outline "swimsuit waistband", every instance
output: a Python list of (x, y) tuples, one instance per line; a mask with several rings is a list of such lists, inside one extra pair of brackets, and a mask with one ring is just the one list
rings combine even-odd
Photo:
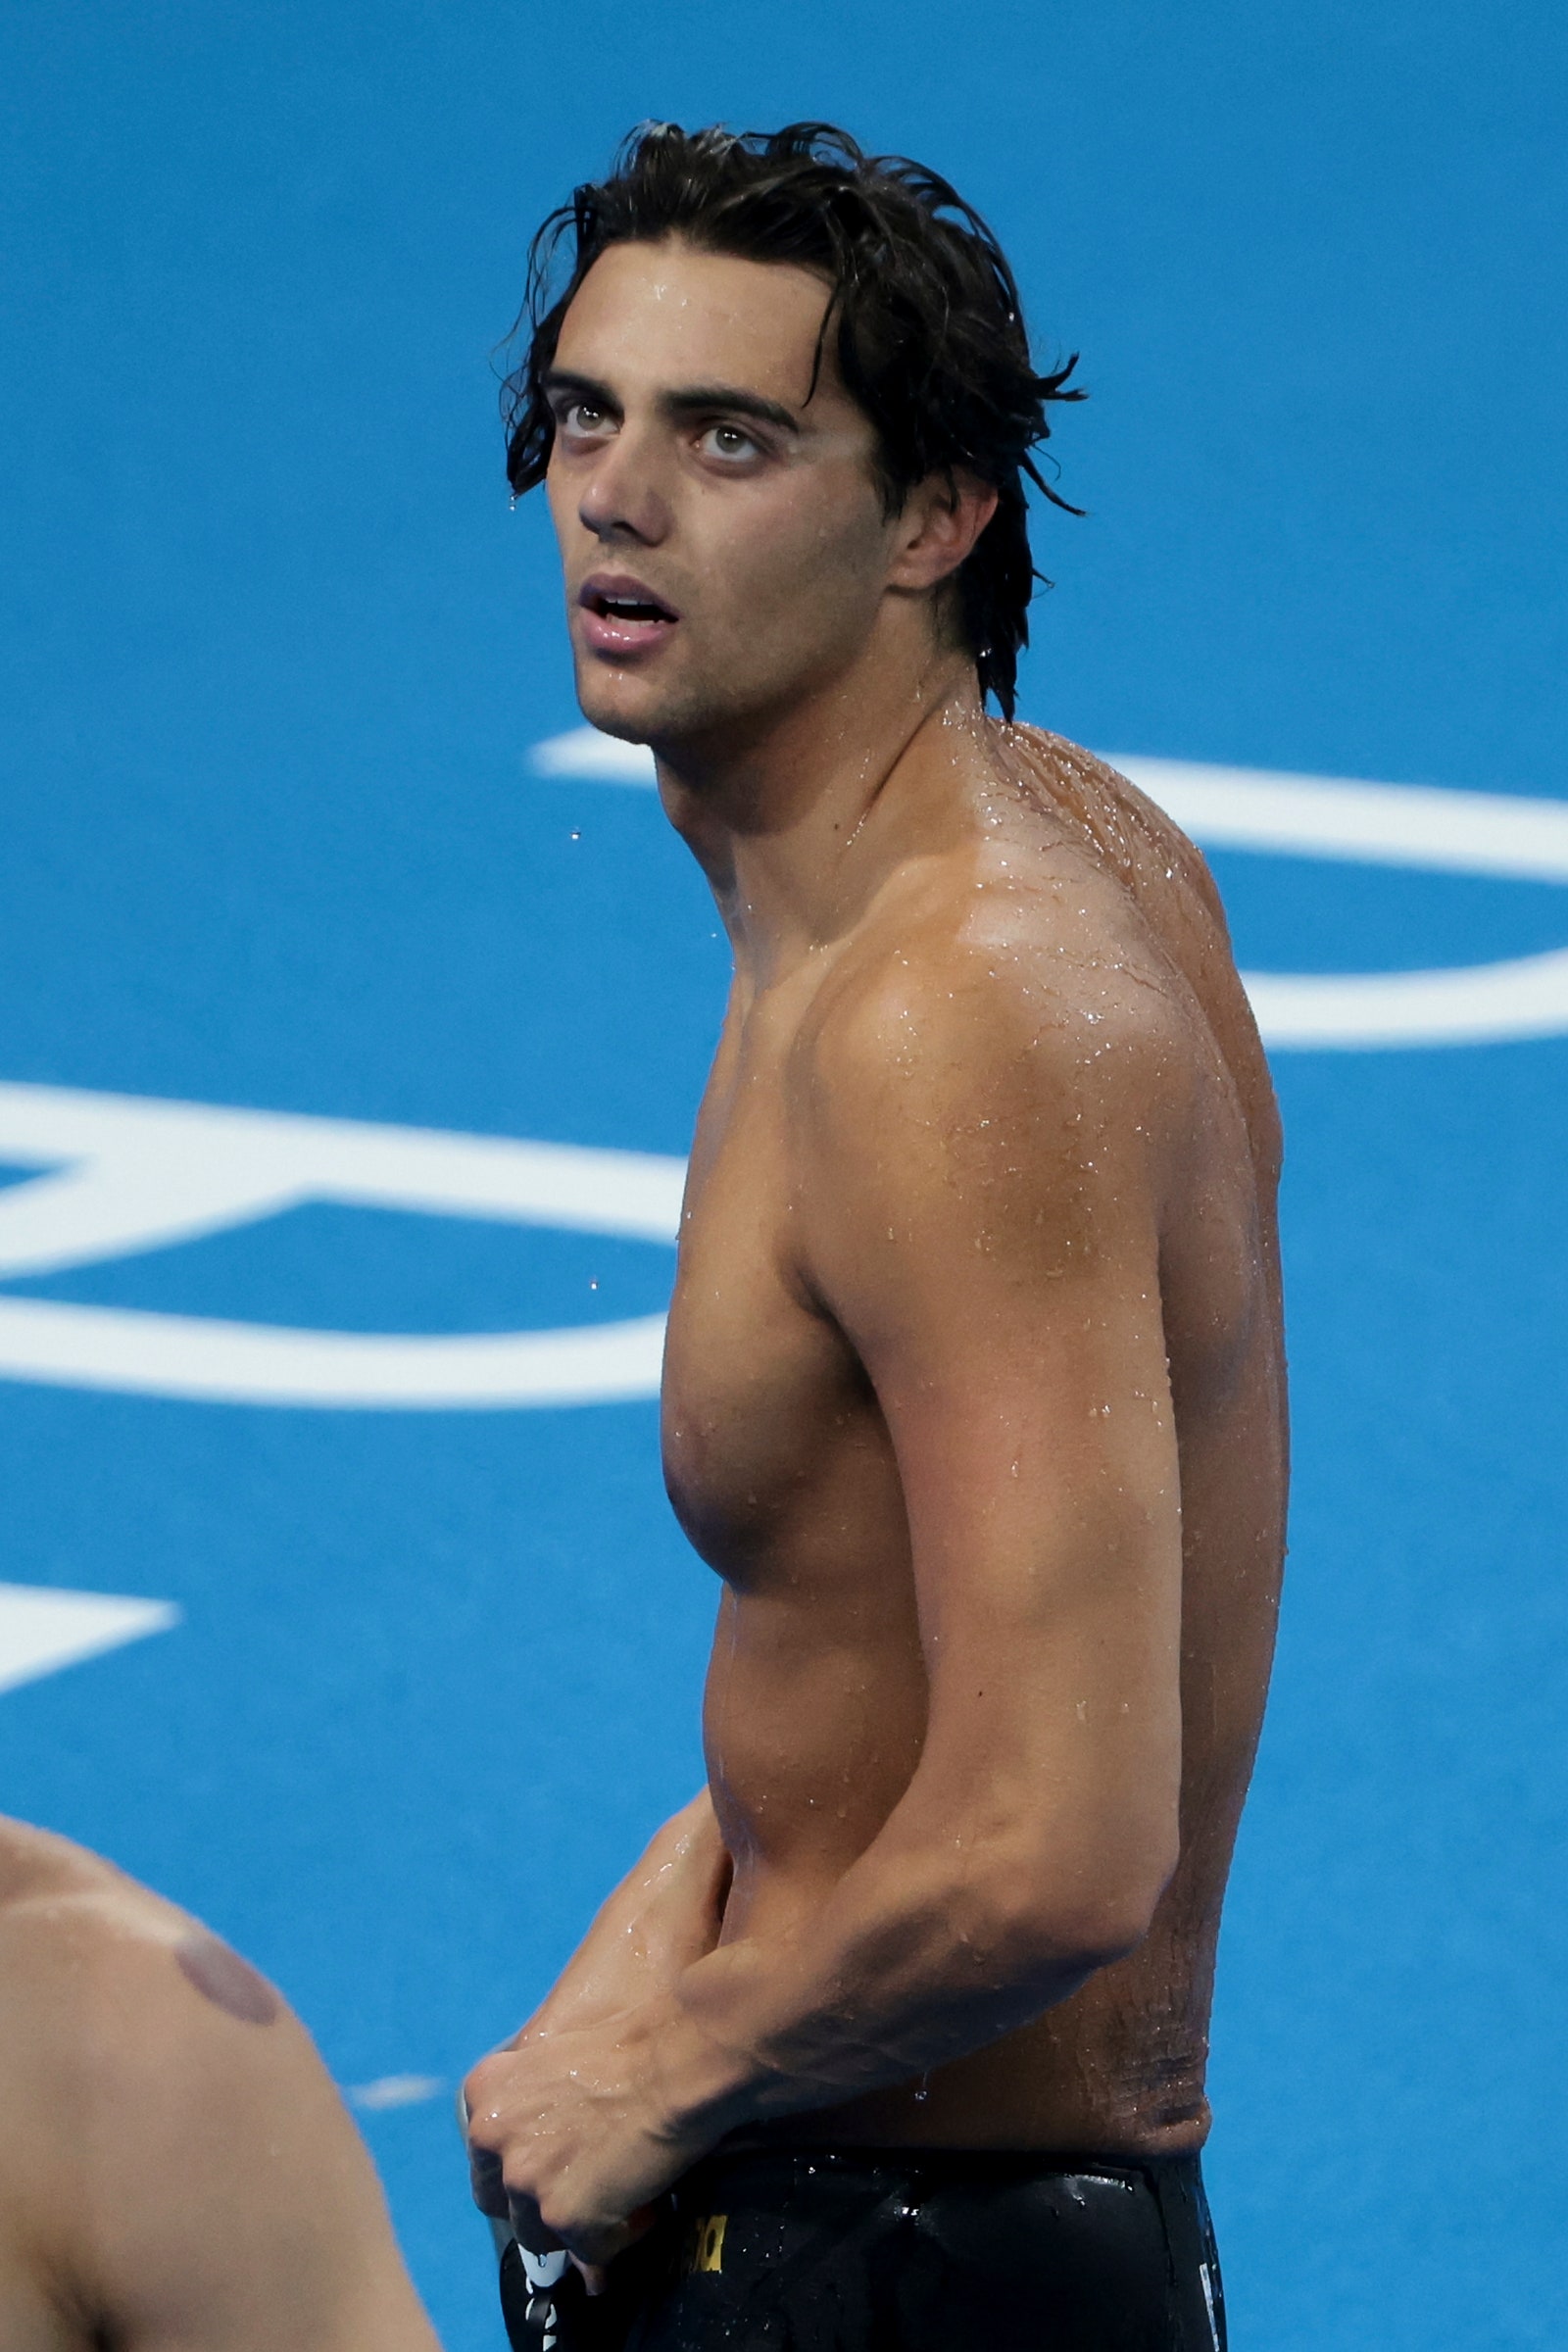
[(1201, 2182), (1200, 2153), (1132, 2156), (1089, 2150), (999, 2150), (918, 2145), (791, 2144), (786, 2146), (720, 2148), (700, 2161), (678, 2183), (673, 2196), (678, 2208), (691, 2208), (710, 2199), (721, 2182), (727, 2194), (770, 2204), (780, 2193), (817, 2182), (824, 2188), (906, 2182), (929, 2193), (951, 2183), (1005, 2185), (1035, 2180), (1092, 2179), (1146, 2181), (1154, 2187)]

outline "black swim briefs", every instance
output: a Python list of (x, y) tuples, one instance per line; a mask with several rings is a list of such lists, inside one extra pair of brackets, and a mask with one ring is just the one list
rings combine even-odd
[(588, 2302), (573, 2275), (551, 2299), (534, 2297), (528, 2325), (515, 2250), (507, 2319), (515, 2352), (1224, 2352), (1225, 2330), (1218, 2263), (1198, 2157), (1144, 2160), (918, 2150), (803, 2149), (719, 2154), (702, 2163), (675, 2190), (669, 2220), (613, 2268), (612, 2293)]

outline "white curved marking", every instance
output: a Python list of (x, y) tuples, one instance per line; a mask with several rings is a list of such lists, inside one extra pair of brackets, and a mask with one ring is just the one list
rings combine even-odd
[(0, 1692), (177, 1625), (180, 1609), (169, 1602), (76, 1591), (0, 1584)]
[(376, 2079), (361, 2084), (348, 2086), (347, 2095), (352, 2104), (365, 2111), (379, 2112), (425, 2102), (441, 2094), (448, 2087), (444, 2079), (426, 2075), (403, 2074)]
[[(1208, 847), (1568, 884), (1568, 802), (1350, 781), (1117, 755), (1110, 761), (1160, 805), (1195, 840)], [(1265, 1042), (1276, 1049), (1365, 1050), (1484, 1044), (1568, 1033), (1568, 951), (1555, 951), (1510, 961), (1431, 971), (1331, 975), (1243, 974)], [(655, 782), (652, 754), (582, 727), (538, 745), (532, 762), (541, 774), (646, 786)]]
[(1109, 762), (1157, 802), (1194, 839), (1209, 846), (1549, 882), (1568, 882), (1568, 803), (1553, 800), (1356, 782), (1121, 756)]
[(657, 784), (654, 756), (646, 746), (623, 742), (586, 724), (537, 744), (528, 758), (536, 772), (547, 775), (610, 782), (654, 789)]
[[(0, 1192), (0, 1275), (42, 1275), (225, 1230), (312, 1200), (482, 1218), (670, 1243), (677, 1235), (685, 1163), (671, 1157), (0, 1083), (0, 1159), (59, 1169)], [(386, 1335), (297, 1329), (0, 1296), (0, 1377), (187, 1398), (266, 1404), (423, 1409), (524, 1406), (621, 1400), (658, 1393), (663, 1317), (552, 1330), (456, 1335)]]
[(1247, 974), (1246, 983), (1263, 1037), (1273, 1048), (1364, 1050), (1500, 1042), (1568, 1034), (1568, 949), (1514, 960), (1471, 967), (1360, 975)]
[(557, 1405), (628, 1400), (658, 1394), (664, 1317), (656, 1315), (623, 1322), (535, 1332), (448, 1336), (388, 1336), (269, 1326), (133, 1310), (97, 1308), (46, 1300), (0, 1298), (0, 1377), (207, 1401), (324, 1407), (428, 1409)]
[[(1213, 846), (1536, 881), (1568, 883), (1568, 803), (1279, 775), (1133, 758), (1114, 762), (1199, 841)], [(1504, 961), (1428, 970), (1318, 975), (1246, 972), (1243, 976), (1264, 1042), (1273, 1049), (1364, 1051), (1489, 1044), (1568, 1034), (1568, 949)]]
[(657, 1155), (0, 1082), (0, 1160), (50, 1167), (71, 1162), (65, 1173), (0, 1192), (0, 1276), (44, 1274), (230, 1228), (310, 1200), (516, 1222), (672, 1243), (678, 1231), (684, 1161)]

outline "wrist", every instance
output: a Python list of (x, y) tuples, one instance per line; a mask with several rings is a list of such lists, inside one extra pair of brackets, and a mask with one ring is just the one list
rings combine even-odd
[(706, 2149), (754, 2117), (765, 2070), (718, 2040), (695, 2018), (676, 1987), (652, 2004), (650, 2050), (655, 2090), (664, 2129), (670, 2137)]

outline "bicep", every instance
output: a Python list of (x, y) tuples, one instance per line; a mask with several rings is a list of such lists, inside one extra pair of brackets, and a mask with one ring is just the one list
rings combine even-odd
[(927, 1753), (931, 1766), (1016, 1773), (1081, 1805), (1090, 1789), (1118, 1804), (1137, 1789), (1173, 1804), (1179, 1769), (1181, 1511), (1173, 1419), (1157, 1306), (1093, 1276), (1045, 1295), (977, 1278), (961, 1301), (944, 1290), (930, 1265), (910, 1288), (894, 1330), (882, 1327), (866, 1354), (901, 1474), (930, 1695)]
[(1158, 1158), (1133, 1071), (1128, 1099), (977, 1054), (974, 1068), (940, 1069), (926, 1095), (898, 1082), (861, 1103), (875, 1114), (835, 1137), (831, 1219), (822, 1235), (822, 1294), (866, 1372), (890, 1433), (906, 1505), (931, 1701), (922, 1781), (1021, 1792), (1040, 1821), (1131, 1822), (1154, 1844), (1170, 1832), (1180, 1776), (1181, 1494), (1159, 1285)]

